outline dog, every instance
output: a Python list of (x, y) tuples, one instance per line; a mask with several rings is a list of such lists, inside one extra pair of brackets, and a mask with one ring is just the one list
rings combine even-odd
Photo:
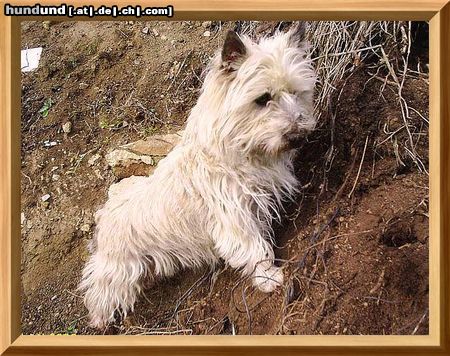
[(313, 112), (313, 95), (316, 77), (304, 39), (305, 25), (301, 23), (286, 33), (279, 32), (256, 43), (246, 36), (238, 36), (233, 30), (227, 33), (223, 46), (212, 59), (205, 72), (204, 82), (197, 102), (190, 113), (181, 142), (160, 162), (152, 175), (138, 180), (110, 196), (106, 203), (95, 215), (96, 228), (91, 248), (92, 253), (83, 271), (80, 285), (93, 327), (102, 328), (114, 321), (116, 310), (124, 317), (131, 311), (142, 288), (142, 280), (173, 276), (180, 269), (199, 267), (206, 264), (214, 267), (219, 260), (249, 276), (256, 287), (267, 294), (283, 283), (282, 269), (274, 265), (272, 222), (279, 219), (283, 202), (294, 197), (298, 190), (298, 183), (293, 171), (293, 158), (295, 149), (309, 131), (314, 129), (316, 122)]

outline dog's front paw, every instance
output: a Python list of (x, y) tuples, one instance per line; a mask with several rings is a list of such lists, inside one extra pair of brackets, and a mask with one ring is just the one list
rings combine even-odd
[(264, 293), (269, 293), (275, 290), (279, 286), (283, 285), (283, 274), (281, 268), (273, 266), (272, 264), (262, 263), (256, 267), (253, 277), (253, 284)]

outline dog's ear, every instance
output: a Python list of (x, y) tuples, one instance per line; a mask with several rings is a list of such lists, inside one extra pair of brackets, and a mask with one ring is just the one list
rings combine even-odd
[(301, 44), (306, 38), (306, 23), (301, 21), (294, 25), (292, 29), (290, 29), (289, 34), (290, 42), (294, 45), (301, 45)]
[(223, 48), (221, 53), (222, 63), (222, 67), (230, 71), (236, 70), (243, 60), (247, 53), (245, 45), (234, 31), (229, 31), (226, 36)]

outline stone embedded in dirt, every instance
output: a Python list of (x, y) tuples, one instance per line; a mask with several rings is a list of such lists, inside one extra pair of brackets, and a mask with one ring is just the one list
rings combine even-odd
[(52, 181), (58, 181), (60, 179), (60, 175), (56, 174), (53, 174), (52, 177)]
[(169, 79), (173, 79), (179, 73), (180, 69), (181, 63), (177, 61), (174, 61), (173, 64), (169, 70), (169, 71), (166, 77)]
[(46, 194), (42, 196), (41, 199), (44, 203), (45, 202), (49, 200), (51, 196), (49, 195), (51, 194)]
[(72, 131), (72, 123), (69, 121), (65, 122), (62, 126), (62, 128), (63, 132), (68, 134), (69, 133)]
[(79, 84), (79, 89), (83, 90), (88, 88), (89, 86), (87, 83), (83, 83), (83, 82)]
[(211, 36), (211, 32), (209, 31), (205, 31), (203, 34), (204, 37), (210, 37)]
[(132, 176), (146, 176), (151, 174), (160, 160), (164, 158), (181, 139), (182, 131), (177, 133), (162, 135), (154, 135), (142, 140), (137, 141), (126, 145), (121, 146), (106, 155), (106, 160), (108, 164), (112, 169), (114, 174), (119, 178), (124, 178)]
[[(106, 160), (109, 166), (113, 168), (113, 173), (120, 178), (128, 177), (128, 172), (132, 173), (130, 175), (144, 175), (151, 172), (153, 170), (149, 167), (152, 167), (156, 164), (154, 160), (151, 156), (141, 155), (129, 151), (125, 149), (118, 149), (106, 155)], [(140, 173), (136, 173), (136, 168)]]
[(147, 138), (143, 140), (141, 140), (122, 146), (124, 149), (145, 155), (152, 156), (165, 156), (171, 151), (174, 146), (180, 142), (183, 131), (178, 131), (180, 132), (170, 134), (162, 135), (154, 135)]
[(59, 143), (55, 141), (45, 140), (43, 143), (44, 147), (52, 147), (57, 145)]
[(144, 34), (148, 34), (149, 32), (149, 28), (147, 27), (145, 27), (140, 31)]
[(159, 32), (155, 29), (152, 29), (152, 31), (155, 37), (158, 37), (159, 36)]
[(84, 224), (80, 227), (80, 229), (83, 233), (84, 232), (89, 232), (91, 228), (91, 225), (88, 223)]
[(103, 177), (98, 169), (95, 169), (94, 172), (97, 177), (101, 180), (102, 180), (106, 179)]
[(88, 165), (91, 166), (96, 165), (94, 164), (98, 161), (97, 160), (101, 158), (101, 155), (97, 153), (97, 154), (92, 155), (88, 161)]
[(212, 21), (205, 21), (203, 22), (202, 23), (202, 27), (207, 28), (211, 27), (212, 23)]
[(26, 220), (25, 214), (22, 212), (21, 213), (21, 226), (23, 226)]

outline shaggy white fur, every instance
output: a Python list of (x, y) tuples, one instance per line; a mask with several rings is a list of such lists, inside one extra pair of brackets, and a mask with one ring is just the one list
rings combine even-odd
[(215, 56), (209, 65), (200, 96), (187, 121), (187, 126), (181, 142), (159, 165), (152, 176), (136, 180), (111, 194), (103, 208), (95, 214), (96, 230), (92, 246), (92, 255), (84, 268), (80, 289), (85, 292), (85, 303), (94, 327), (103, 327), (114, 320), (114, 311), (119, 310), (124, 316), (133, 306), (140, 289), (140, 282), (144, 276), (160, 277), (174, 275), (179, 269), (215, 264), (221, 258), (230, 266), (253, 278), (254, 284), (264, 292), (271, 292), (284, 281), (281, 269), (273, 265), (274, 257), (271, 241), (273, 219), (280, 218), (281, 203), (295, 194), (297, 182), (292, 169), (292, 144), (315, 126), (313, 114), (313, 93), (316, 77), (304, 44), (299, 42), (298, 35), (303, 29), (299, 28), (286, 34), (278, 33), (255, 44), (247, 37), (240, 38), (233, 32), (229, 32), (222, 51)]

